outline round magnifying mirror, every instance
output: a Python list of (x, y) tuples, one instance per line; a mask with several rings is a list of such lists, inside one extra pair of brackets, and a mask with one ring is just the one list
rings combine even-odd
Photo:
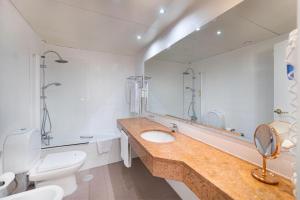
[(263, 125), (258, 126), (255, 132), (254, 137), (254, 143), (258, 151), (262, 156), (263, 160), (263, 164), (262, 168), (254, 169), (252, 172), (253, 177), (260, 181), (261, 181), (268, 184), (278, 184), (278, 178), (272, 173), (266, 170), (266, 160), (269, 159), (273, 159), (277, 157), (278, 157), (280, 150), (280, 139), (279, 135), (275, 129), (271, 126), (266, 124), (261, 124)]
[(254, 142), (257, 149), (259, 153), (263, 156), (267, 158), (276, 158), (279, 154), (279, 148), (280, 146), (279, 141), (278, 134), (274, 128), (268, 125), (265, 124), (258, 126), (255, 132), (254, 138)]

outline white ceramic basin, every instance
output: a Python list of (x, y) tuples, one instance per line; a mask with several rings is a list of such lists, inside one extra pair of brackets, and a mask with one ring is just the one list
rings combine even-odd
[(168, 133), (161, 131), (145, 131), (147, 132), (143, 132), (141, 135), (142, 138), (148, 141), (156, 143), (167, 143), (175, 141), (175, 137)]
[(52, 186), (47, 186), (31, 190), (13, 195), (3, 198), (1, 199), (4, 200), (62, 200), (63, 198), (64, 193), (62, 188), (58, 186), (54, 186), (54, 185)]

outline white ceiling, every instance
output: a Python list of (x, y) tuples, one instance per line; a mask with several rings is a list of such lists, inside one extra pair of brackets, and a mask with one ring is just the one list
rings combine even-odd
[[(222, 15), (212, 22), (201, 28), (201, 30), (193, 33), (166, 50), (154, 57), (154, 59), (184, 63), (192, 62), (213, 56), (251, 44), (281, 35), (287, 33), (296, 28), (296, 14), (297, 0), (245, 0), (245, 1)], [(223, 31), (221, 35), (215, 34), (219, 30)]]
[[(174, 11), (167, 9), (174, 7), (174, 4), (178, 4), (181, 0), (11, 0), (20, 13), (40, 36), (40, 37), (48, 43), (61, 46), (71, 47), (89, 50), (101, 51), (126, 55), (135, 55), (152, 40), (166, 27), (173, 21), (169, 19), (166, 24), (166, 18), (174, 18)], [(144, 35), (149, 31), (157, 33), (140, 41), (135, 40), (138, 34)], [(188, 4), (183, 5), (183, 9), (179, 11), (183, 12), (195, 0), (187, 0)], [(159, 8), (166, 8), (166, 15), (159, 15)], [(165, 21), (165, 23), (158, 23), (158, 21)], [(178, 16), (183, 13), (176, 13)], [(158, 30), (150, 30), (154, 28)]]

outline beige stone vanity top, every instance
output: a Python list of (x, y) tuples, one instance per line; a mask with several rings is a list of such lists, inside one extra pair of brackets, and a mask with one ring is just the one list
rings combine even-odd
[(279, 185), (274, 186), (261, 183), (253, 178), (250, 173), (256, 166), (246, 161), (240, 159), (206, 144), (179, 133), (172, 133), (176, 140), (170, 143), (161, 144), (149, 142), (141, 138), (140, 134), (145, 131), (154, 130), (170, 131), (167, 127), (145, 118), (130, 118), (128, 119), (118, 119), (118, 127), (126, 132), (130, 136), (129, 140), (132, 147), (152, 174), (159, 177), (181, 181), (185, 183), (201, 200), (210, 199), (215, 199), (219, 200), (223, 199), (250, 200), (258, 199), (261, 200), (274, 200), (278, 199), (287, 200), (293, 199), (291, 182), (281, 177)]

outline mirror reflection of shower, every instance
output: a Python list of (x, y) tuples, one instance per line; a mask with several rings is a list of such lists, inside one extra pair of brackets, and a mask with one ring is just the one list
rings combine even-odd
[[(185, 94), (185, 90), (186, 91), (190, 91), (191, 97), (191, 99), (188, 105), (187, 115), (188, 115), (189, 120), (193, 121), (191, 122), (196, 122), (198, 118), (196, 112), (195, 106), (196, 102), (195, 97), (196, 99), (196, 92), (195, 85), (196, 75), (194, 70), (191, 65), (191, 63), (189, 63), (189, 65), (187, 69), (183, 72), (183, 87), (184, 91), (183, 94)], [(185, 82), (186, 78), (190, 78), (191, 80), (191, 86), (185, 86)], [(185, 104), (185, 95), (183, 97), (183, 104)], [(185, 106), (182, 107), (185, 108)], [(184, 113), (186, 112), (185, 110)]]
[(50, 50), (48, 50), (43, 53), (41, 57), (42, 63), (40, 66), (41, 70), (41, 90), (42, 110), (41, 129), (41, 138), (42, 142), (46, 145), (50, 145), (50, 140), (53, 138), (50, 136), (52, 129), (52, 124), (50, 115), (48, 110), (47, 103), (47, 95), (46, 93), (47, 89), (53, 86), (61, 86), (62, 84), (58, 82), (48, 83), (46, 83), (46, 67), (47, 69), (46, 60), (46, 55), (51, 54), (49, 53), (55, 54), (58, 58), (55, 62), (63, 64), (68, 62), (69, 61), (63, 59), (57, 52)]

